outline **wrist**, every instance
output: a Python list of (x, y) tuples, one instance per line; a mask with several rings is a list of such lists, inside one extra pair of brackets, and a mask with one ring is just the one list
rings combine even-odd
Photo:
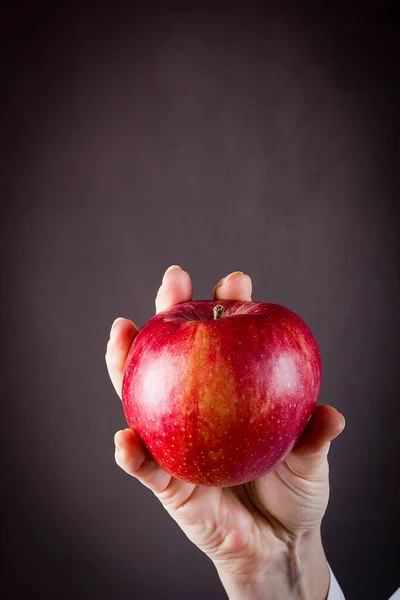
[(326, 600), (328, 594), (330, 577), (328, 564), (324, 552), (319, 529), (303, 535), (300, 539), (288, 544), (283, 544), (278, 558), (272, 561), (266, 561), (262, 568), (256, 570), (252, 569), (252, 565), (236, 564), (225, 565), (223, 569), (217, 566), (218, 574), (230, 600)]

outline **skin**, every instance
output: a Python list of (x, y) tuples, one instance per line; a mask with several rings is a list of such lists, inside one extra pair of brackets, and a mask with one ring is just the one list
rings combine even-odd
[[(275, 470), (248, 484), (227, 488), (201, 487), (175, 479), (146, 457), (141, 443), (133, 430), (125, 429), (115, 433), (115, 460), (124, 471), (137, 479), (154, 493), (191, 541), (211, 559), (231, 600), (294, 599), (326, 600), (329, 588), (329, 571), (321, 540), (321, 522), (327, 507), (329, 495), (329, 478), (328, 455), (331, 441), (344, 429), (344, 417), (331, 406), (319, 405), (295, 448)], [(110, 378), (120, 399), (124, 366), (130, 346), (139, 330), (129, 319), (120, 318), (113, 322), (107, 347), (106, 362)], [(179, 303), (192, 300), (192, 284), (189, 275), (178, 266), (167, 269), (156, 297), (155, 304), (157, 313)], [(214, 289), (213, 299), (251, 300), (252, 282), (250, 276), (235, 271), (220, 281)]]

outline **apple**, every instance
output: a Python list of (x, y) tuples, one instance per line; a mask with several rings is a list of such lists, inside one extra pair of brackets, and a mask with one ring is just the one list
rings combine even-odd
[(321, 361), (318, 346), (309, 328), (299, 316), (281, 305), (252, 301), (193, 301), (176, 305), (152, 317), (139, 332), (129, 351), (124, 372), (122, 395), (123, 408), (128, 425), (137, 433), (150, 457), (163, 468), (178, 479), (204, 486), (233, 486), (253, 480), (275, 468), (293, 448), (306, 426), (315, 408), (321, 386)]

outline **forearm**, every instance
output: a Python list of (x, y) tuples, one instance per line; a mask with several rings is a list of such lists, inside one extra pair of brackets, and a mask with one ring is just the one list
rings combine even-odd
[(263, 572), (250, 576), (223, 571), (218, 571), (222, 583), (230, 600), (326, 600), (329, 588), (329, 569), (323, 548), (319, 529), (289, 548), (275, 564), (269, 566)]

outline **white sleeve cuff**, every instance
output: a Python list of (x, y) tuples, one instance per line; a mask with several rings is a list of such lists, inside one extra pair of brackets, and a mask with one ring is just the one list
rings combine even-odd
[(328, 565), (330, 573), (330, 583), (329, 592), (327, 598), (327, 600), (345, 600), (344, 594), (343, 593), (329, 565), (328, 563)]

